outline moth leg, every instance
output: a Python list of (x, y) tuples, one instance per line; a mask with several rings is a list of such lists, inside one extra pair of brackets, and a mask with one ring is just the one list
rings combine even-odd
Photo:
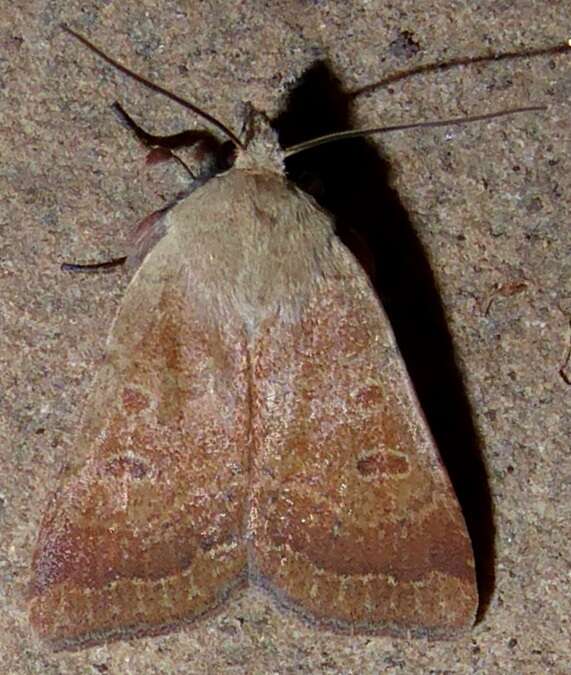
[(143, 146), (150, 149), (147, 159), (147, 163), (154, 163), (175, 159), (189, 174), (194, 179), (195, 175), (183, 160), (172, 151), (183, 148), (197, 146), (198, 160), (206, 160), (206, 170), (201, 170), (198, 177), (203, 177), (206, 173), (208, 177), (227, 169), (234, 149), (234, 144), (220, 143), (216, 137), (206, 130), (186, 130), (175, 134), (162, 136), (151, 134), (137, 124), (118, 102), (114, 102), (112, 108), (121, 124), (133, 132)]
[[(130, 268), (136, 268), (152, 248), (164, 235), (166, 231), (163, 218), (169, 209), (188, 196), (215, 175), (229, 168), (233, 154), (233, 145), (229, 143), (221, 143), (209, 132), (202, 130), (195, 131), (189, 130), (168, 136), (157, 136), (149, 133), (137, 124), (117, 101), (112, 107), (123, 125), (133, 131), (136, 136), (144, 146), (151, 149), (147, 157), (147, 164), (173, 159), (179, 163), (191, 177), (190, 185), (165, 207), (150, 214), (137, 223), (131, 238), (131, 248), (129, 255), (98, 263), (87, 264), (63, 263), (61, 269), (65, 271), (95, 273), (110, 272), (128, 262)], [(183, 160), (171, 151), (174, 149), (198, 144), (205, 158), (197, 176)]]
[(170, 208), (178, 202), (178, 196), (175, 201), (143, 218), (137, 224), (132, 233), (128, 255), (97, 263), (86, 264), (72, 263), (63, 263), (61, 267), (62, 271), (96, 273), (108, 273), (126, 264), (131, 269), (136, 268), (152, 248), (164, 235), (166, 231), (164, 225), (163, 218)]
[(98, 263), (85, 264), (73, 263), (62, 263), (61, 267), (62, 271), (96, 273), (104, 273), (112, 271), (116, 268), (124, 265), (127, 260), (127, 256), (124, 256)]
[(174, 150), (186, 147), (190, 147), (200, 142), (205, 142), (209, 143), (211, 148), (216, 147), (220, 145), (219, 141), (209, 132), (204, 130), (187, 130), (174, 134), (161, 136), (151, 134), (138, 125), (118, 102), (113, 102), (112, 108), (122, 125), (129, 129), (133, 132), (143, 145), (147, 147), (158, 147), (167, 150)]

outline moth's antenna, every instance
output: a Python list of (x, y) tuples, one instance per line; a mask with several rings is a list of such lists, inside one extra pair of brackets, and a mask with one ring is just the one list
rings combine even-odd
[(105, 61), (126, 75), (139, 82), (149, 88), (167, 97), (192, 111), (214, 126), (228, 137), (237, 146), (242, 148), (243, 144), (237, 136), (227, 127), (215, 118), (192, 103), (163, 88), (159, 85), (132, 71), (105, 53), (86, 38), (69, 27), (65, 24), (61, 24), (62, 29), (74, 37)]
[(409, 70), (398, 71), (377, 82), (371, 83), (354, 90), (347, 92), (348, 98), (353, 99), (364, 94), (369, 94), (387, 85), (419, 75), (447, 71), (457, 67), (467, 67), (478, 64), (493, 62), (495, 63), (506, 60), (526, 59), (538, 56), (555, 55), (568, 52), (571, 45), (571, 39), (565, 44), (559, 44), (551, 47), (515, 52), (506, 52), (495, 54), (454, 59), (443, 62), (438, 62), (420, 65)]
[(454, 118), (443, 120), (424, 122), (402, 124), (382, 127), (376, 127), (357, 130), (351, 130), (332, 133), (309, 140), (289, 147), (284, 149), (284, 157), (287, 158), (304, 151), (331, 142), (341, 140), (354, 138), (372, 134), (385, 133), (420, 128), (433, 128), (454, 125), (460, 125), (480, 121), (484, 121), (520, 113), (547, 110), (546, 106), (532, 106), (505, 110), (497, 112), (473, 116)]

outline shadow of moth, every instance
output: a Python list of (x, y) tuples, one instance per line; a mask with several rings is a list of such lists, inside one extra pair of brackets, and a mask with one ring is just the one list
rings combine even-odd
[[(107, 357), (95, 380), (70, 460), (42, 523), (33, 560), (29, 619), (36, 632), (55, 649), (83, 647), (108, 640), (166, 632), (216, 609), (240, 587), (255, 583), (320, 627), (449, 639), (471, 628), (478, 604), (473, 553), (462, 513), (422, 413), (384, 311), (365, 272), (335, 234), (331, 219), (310, 197), (286, 180), (283, 157), (301, 149), (283, 150), (264, 114), (251, 110), (243, 140), (215, 121), (231, 142), (225, 163), (193, 183), (192, 194), (150, 218), (143, 229), (144, 249), (109, 336)], [(66, 29), (100, 54), (96, 47)]]

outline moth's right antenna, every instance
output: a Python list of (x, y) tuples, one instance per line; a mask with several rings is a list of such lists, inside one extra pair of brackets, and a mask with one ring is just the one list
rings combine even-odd
[(479, 115), (424, 122), (408, 123), (382, 127), (376, 127), (354, 130), (335, 132), (322, 136), (285, 148), (284, 154), (286, 158), (304, 151), (330, 142), (354, 138), (372, 134), (393, 132), (419, 128), (433, 128), (454, 125), (460, 125), (480, 121), (485, 121), (520, 113), (547, 110), (546, 106), (530, 106)]
[(65, 24), (61, 24), (62, 29), (71, 35), (108, 63), (126, 75), (139, 82), (147, 87), (167, 97), (192, 111), (214, 126), (230, 139), (236, 146), (242, 148), (243, 144), (237, 136), (229, 128), (212, 116), (191, 102), (184, 99), (129, 69), (108, 55), (82, 35), (78, 33)]
[[(318, 137), (284, 148), (284, 157), (288, 157), (330, 142), (370, 135), (421, 128), (433, 128), (454, 125), (460, 125), (480, 121), (486, 121), (514, 114), (540, 111), (544, 111), (548, 108), (544, 105), (514, 108), (485, 114), (441, 120), (401, 124), (382, 127), (367, 128), (359, 130), (350, 130), (331, 133)], [(518, 58), (520, 54), (510, 52), (494, 57), (476, 57), (467, 61), (455, 61), (448, 63), (434, 64), (423, 66), (407, 73), (399, 73), (390, 77), (383, 81), (362, 88), (351, 93), (349, 97), (353, 98), (360, 94), (367, 93), (378, 87), (409, 76), (431, 71), (441, 70), (460, 65), (467, 65), (488, 60), (498, 60)], [(525, 53), (525, 57), (567, 52), (571, 45), (571, 38), (566, 44)]]

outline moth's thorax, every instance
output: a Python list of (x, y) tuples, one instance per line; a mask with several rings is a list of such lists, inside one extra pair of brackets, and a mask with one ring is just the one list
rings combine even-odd
[[(167, 233), (149, 255), (127, 292), (136, 292), (140, 285), (151, 287), (157, 284), (178, 288), (201, 317), (226, 325), (235, 317), (253, 331), (266, 317), (278, 315), (294, 321), (307, 293), (319, 280), (326, 262), (333, 229), (330, 219), (314, 202), (277, 172), (253, 164), (234, 168), (213, 178), (172, 209), (165, 218)], [(243, 157), (251, 160), (250, 147), (256, 150), (258, 146), (254, 139)]]
[(244, 147), (238, 149), (234, 167), (256, 173), (266, 172), (284, 174), (285, 170), (283, 152), (279, 144), (277, 133), (271, 126), (270, 122), (266, 115), (248, 105), (245, 123), (245, 138)]
[(192, 302), (193, 310), (202, 320), (228, 325), (235, 317), (252, 334), (267, 317), (279, 315), (287, 321), (295, 320), (307, 294), (321, 278), (333, 232), (332, 222), (312, 199), (288, 181), (285, 175), (283, 156), (276, 133), (265, 115), (250, 107), (247, 111), (244, 140), (231, 169), (212, 178), (169, 211), (164, 220), (166, 234), (152, 251), (129, 290), (133, 291), (141, 285), (151, 287), (157, 284), (179, 289), (182, 296)]

